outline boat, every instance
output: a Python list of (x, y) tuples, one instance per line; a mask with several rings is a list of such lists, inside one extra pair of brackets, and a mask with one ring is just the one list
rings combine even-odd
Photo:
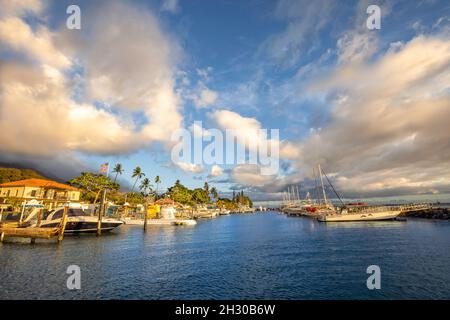
[(344, 208), (338, 212), (333, 213), (329, 214), (324, 214), (317, 219), (322, 222), (337, 222), (360, 221), (371, 221), (392, 220), (396, 219), (402, 211), (398, 207), (376, 206), (368, 207), (358, 208), (358, 210), (352, 211), (348, 208)]
[[(198, 224), (195, 220), (191, 219), (165, 218), (158, 218), (156, 219), (148, 219), (147, 221), (147, 225), (151, 225), (168, 226), (173, 225), (178, 226), (182, 225), (191, 226)], [(125, 218), (122, 220), (126, 225), (139, 226), (143, 226), (145, 222), (145, 220), (143, 219), (129, 218)]]
[(393, 220), (401, 214), (402, 209), (398, 207), (382, 206), (369, 206), (364, 203), (360, 202), (348, 204), (345, 204), (326, 174), (319, 165), (318, 167), (325, 201), (326, 204), (327, 202), (325, 191), (323, 184), (322, 176), (324, 176), (328, 182), (328, 183), (339, 200), (342, 204), (342, 207), (338, 208), (332, 207), (332, 210), (325, 212), (318, 217), (318, 220), (322, 222), (339, 222), (362, 221), (370, 221)]
[(217, 207), (211, 206), (200, 205), (194, 210), (193, 214), (194, 218), (198, 219), (213, 218), (219, 215), (219, 210)]
[[(90, 233), (97, 232), (98, 222), (98, 216), (94, 216), (87, 213), (81, 205), (77, 205), (71, 204), (68, 209), (67, 217), (67, 221), (64, 234), (85, 233)], [(43, 228), (53, 228), (59, 225), (64, 212), (64, 207), (59, 207), (49, 212), (46, 218), (42, 220), (39, 226)], [(102, 217), (101, 228), (101, 232), (108, 232), (122, 225), (124, 222), (113, 218)]]
[(229, 210), (222, 208), (221, 210), (220, 208), (219, 215), (230, 215), (230, 210)]

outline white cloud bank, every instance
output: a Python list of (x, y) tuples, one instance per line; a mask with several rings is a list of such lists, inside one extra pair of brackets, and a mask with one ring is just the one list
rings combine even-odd
[(67, 30), (64, 24), (59, 30), (51, 31), (45, 24), (46, 19), (39, 19), (36, 27), (32, 28), (22, 16), (25, 12), (40, 17), (44, 7), (41, 1), (29, 1), (1, 2), (2, 12), (0, 16), (0, 38), (1, 50), (9, 53), (7, 60), (0, 58), (0, 132), (0, 152), (12, 155), (49, 158), (56, 153), (81, 152), (92, 154), (112, 154), (129, 153), (154, 141), (169, 143), (171, 133), (182, 126), (182, 116), (179, 109), (179, 99), (174, 90), (174, 76), (179, 50), (175, 42), (161, 30), (156, 19), (150, 12), (118, 2), (108, 2), (92, 8), (84, 18), (83, 30), (74, 32)]
[(301, 150), (297, 166), (311, 166), (319, 162), (329, 171), (337, 173), (337, 183), (340, 189), (356, 192), (377, 194), (398, 193), (432, 193), (438, 190), (448, 191), (450, 183), (450, 130), (448, 124), (450, 117), (450, 43), (446, 35), (428, 36), (422, 35), (400, 45), (393, 46), (373, 62), (369, 63), (356, 59), (346, 52), (345, 58), (332, 74), (314, 82), (310, 88), (311, 92), (320, 93), (331, 98), (332, 109), (329, 123), (320, 130), (313, 130), (309, 138), (300, 145)]

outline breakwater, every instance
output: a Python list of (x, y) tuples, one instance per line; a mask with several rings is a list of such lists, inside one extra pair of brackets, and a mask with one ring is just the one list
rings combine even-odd
[(449, 220), (450, 218), (450, 212), (449, 208), (432, 208), (425, 210), (409, 211), (401, 215), (401, 216), (408, 217), (413, 217), (429, 219)]

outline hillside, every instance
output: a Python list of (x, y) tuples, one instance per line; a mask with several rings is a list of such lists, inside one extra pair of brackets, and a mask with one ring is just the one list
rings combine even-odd
[(24, 169), (10, 168), (0, 167), (0, 183), (2, 183), (20, 180), (24, 179), (33, 178), (47, 179), (49, 178), (45, 177), (34, 170), (30, 169)]

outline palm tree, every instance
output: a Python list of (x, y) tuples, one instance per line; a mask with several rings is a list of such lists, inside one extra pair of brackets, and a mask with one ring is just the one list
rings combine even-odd
[(121, 164), (119, 163), (117, 163), (114, 168), (113, 171), (116, 174), (114, 179), (114, 183), (116, 183), (117, 178), (119, 174), (121, 175), (124, 171), (124, 170)]
[(150, 179), (146, 178), (144, 178), (141, 183), (140, 186), (140, 190), (143, 190), (144, 194), (144, 196), (145, 196), (149, 195), (147, 194), (147, 190), (149, 190), (149, 188), (151, 192), (151, 185)]
[(205, 190), (208, 195), (209, 193), (209, 186), (208, 182), (205, 182), (204, 186), (204, 190)]
[(160, 181), (161, 183), (160, 178), (158, 174), (155, 178), (155, 182), (157, 186), (156, 189), (156, 197), (158, 194), (158, 192)]
[(214, 187), (213, 186), (210, 190), (210, 193), (214, 199), (217, 199), (218, 197), (218, 193), (216, 188)]
[(140, 178), (141, 179), (144, 175), (145, 177), (145, 172), (144, 174), (139, 166), (133, 170), (133, 173), (132, 178), (136, 178), (136, 179), (133, 185), (131, 192), (133, 192), (134, 188), (135, 188), (136, 184)]

